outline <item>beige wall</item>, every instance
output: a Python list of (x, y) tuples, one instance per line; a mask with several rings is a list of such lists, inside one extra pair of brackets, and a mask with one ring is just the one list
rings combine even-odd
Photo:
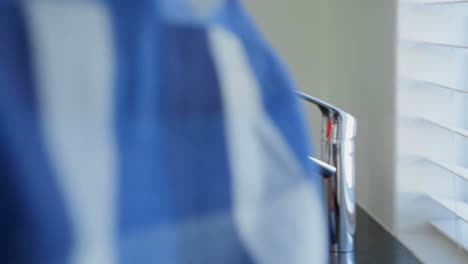
[(298, 87), (305, 90), (313, 90), (315, 94), (322, 93), (321, 90), (325, 88), (328, 58), (327, 32), (326, 11), (326, 5), (322, 3), (328, 1), (320, 0), (243, 0), (244, 4), (253, 16), (262, 32), (285, 61), (296, 80)]

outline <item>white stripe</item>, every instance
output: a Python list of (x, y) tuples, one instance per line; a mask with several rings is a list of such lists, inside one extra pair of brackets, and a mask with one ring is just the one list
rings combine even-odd
[(116, 166), (116, 152), (113, 139), (112, 124), (112, 53), (110, 21), (106, 10), (95, 3), (86, 1), (63, 2), (59, 1), (26, 1), (25, 8), (31, 32), (36, 62), (36, 71), (39, 83), (38, 93), (45, 139), (53, 165), (56, 170), (60, 187), (64, 196), (67, 208), (72, 219), (76, 239), (71, 258), (71, 263), (82, 264), (109, 264), (115, 262), (114, 249), (114, 201)]
[(224, 102), (228, 145), (233, 177), (233, 189), (236, 223), (242, 239), (255, 258), (256, 263), (309, 263), (325, 263), (327, 259), (327, 232), (320, 198), (308, 182), (300, 165), (277, 129), (264, 111), (258, 85), (240, 41), (231, 33), (219, 27), (214, 27), (208, 32), (221, 84), (222, 94)]

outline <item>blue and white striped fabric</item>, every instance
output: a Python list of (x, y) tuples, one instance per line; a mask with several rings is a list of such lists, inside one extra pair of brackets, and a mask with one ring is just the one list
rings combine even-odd
[(0, 263), (70, 263), (74, 264), (147, 263), (282, 263), (327, 263), (327, 236), (320, 179), (306, 159), (310, 150), (299, 106), (293, 91), (293, 86), (279, 62), (255, 29), (238, 2), (233, 0), (140, 0), (75, 1), (0, 1)]

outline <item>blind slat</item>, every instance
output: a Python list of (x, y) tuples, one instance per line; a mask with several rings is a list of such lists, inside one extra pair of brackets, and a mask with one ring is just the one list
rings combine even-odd
[(468, 49), (468, 46), (457, 44), (444, 43), (438, 42), (420, 41), (415, 41), (416, 44), (420, 44), (432, 46), (436, 46), (446, 48), (464, 49)]
[(451, 5), (464, 4), (468, 4), (468, 1), (466, 0), (452, 0), (442, 1), (438, 0), (436, 1), (431, 1), (423, 2), (424, 5)]
[(420, 117), (420, 119), (431, 124), (448, 131), (456, 134), (465, 138), (468, 138), (468, 131), (464, 129), (458, 128), (452, 128), (448, 125), (441, 122), (435, 121), (425, 117)]
[(455, 215), (459, 217), (467, 223), (468, 223), (468, 204), (460, 200), (455, 199), (447, 197), (436, 195), (428, 194), (429, 197), (434, 201), (447, 209)]
[(431, 221), (431, 224), (434, 228), (453, 242), (458, 245), (464, 250), (468, 253), (468, 224), (462, 220), (458, 219), (453, 220), (437, 220)]
[(463, 94), (467, 94), (468, 96), (468, 91), (456, 88), (449, 86), (436, 83), (429, 81), (423, 80), (409, 79), (409, 77), (406, 81), (417, 83), (429, 86), (438, 88), (452, 91)]
[(466, 169), (460, 166), (446, 164), (446, 163), (439, 162), (432, 159), (426, 159), (426, 161), (430, 162), (430, 163), (439, 167), (458, 176), (463, 179), (468, 181), (468, 169)]

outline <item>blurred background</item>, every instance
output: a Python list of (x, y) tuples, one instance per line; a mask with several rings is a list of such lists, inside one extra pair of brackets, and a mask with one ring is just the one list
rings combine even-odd
[[(292, 85), (266, 45), (259, 40), (238, 7), (217, 17), (218, 6), (237, 1), (147, 1), (136, 4), (129, 1), (72, 1), (66, 2), (44, 1), (2, 4), (0, 11), (0, 171), (9, 177), (0, 178), (0, 227), (3, 234), (0, 256), (32, 261), (36, 255), (65, 260), (77, 240), (79, 256), (73, 263), (115, 263), (115, 255), (128, 263), (140, 258), (141, 263), (152, 263), (163, 255), (167, 263), (207, 263), (206, 259), (229, 259), (233, 263), (249, 263), (251, 251), (265, 263), (285, 263), (292, 258), (298, 262), (329, 257), (320, 177), (308, 177), (310, 166), (306, 153), (309, 149), (305, 139)], [(242, 0), (243, 4), (262, 34), (281, 58), (299, 90), (337, 106), (356, 117), (358, 126), (355, 151), (356, 167), (356, 197), (358, 206), (425, 264), (468, 263), (468, 0)], [(319, 152), (321, 116), (316, 109), (304, 104), (309, 135)], [(234, 221), (233, 211), (240, 204), (248, 209), (241, 224)], [(269, 68), (258, 75), (248, 71), (256, 61), (246, 62), (253, 53), (259, 66)], [(224, 138), (224, 125), (230, 122), (223, 111), (232, 113), (230, 141)], [(388, 239), (366, 237), (368, 244), (377, 244)], [(120, 235), (126, 238), (121, 249), (114, 246)], [(243, 179), (243, 184), (232, 188), (231, 178)], [(262, 203), (265, 197), (275, 199), (271, 208)], [(361, 225), (358, 236), (374, 229)], [(399, 251), (383, 247), (398, 259)], [(203, 28), (221, 17), (215, 27)], [(243, 82), (239, 88), (226, 80)], [(153, 258), (142, 260), (144, 254)], [(22, 255), (29, 250), (35, 254)]]

